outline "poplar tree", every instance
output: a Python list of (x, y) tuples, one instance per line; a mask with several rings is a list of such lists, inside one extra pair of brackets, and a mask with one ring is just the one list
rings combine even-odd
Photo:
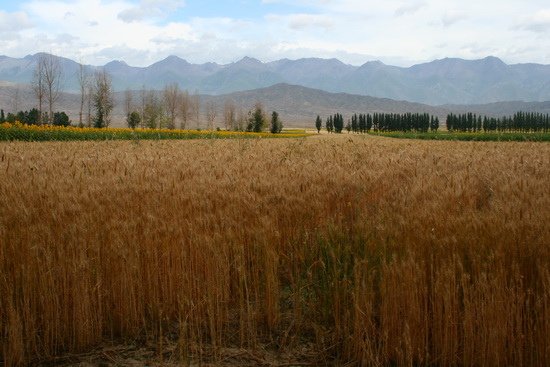
[(272, 112), (271, 125), (270, 132), (274, 134), (279, 133), (282, 131), (283, 126), (279, 118), (279, 114), (275, 111)]
[(315, 125), (318, 132), (319, 134), (322, 127), (322, 120), (318, 114), (316, 120)]
[(327, 132), (332, 133), (334, 128), (333, 123), (333, 117), (331, 116), (329, 116), (326, 122), (326, 126)]

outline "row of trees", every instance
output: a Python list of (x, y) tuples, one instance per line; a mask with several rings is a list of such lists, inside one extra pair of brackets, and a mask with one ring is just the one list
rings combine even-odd
[(472, 113), (458, 114), (460, 115), (448, 114), (446, 123), (448, 131), (471, 132), (496, 132), (541, 132), (548, 133), (550, 130), (550, 116), (547, 114), (524, 112), (518, 112), (509, 117), (496, 118), (478, 115)]
[[(207, 101), (203, 106), (198, 92), (192, 95), (187, 91), (181, 90), (177, 84), (169, 84), (161, 91), (143, 89), (137, 92), (126, 90), (124, 94), (124, 113), (129, 127), (166, 128), (170, 129), (179, 128), (186, 129), (191, 127), (200, 128), (202, 115), (206, 118), (206, 129), (215, 130), (215, 121), (218, 116), (218, 109), (213, 101)], [(29, 124), (70, 124), (66, 112), (54, 112), (55, 106), (60, 100), (62, 93), (63, 70), (58, 57), (47, 54), (40, 54), (38, 59), (31, 83), (37, 106), (29, 111), (18, 111), (17, 102), (14, 112), (0, 118), (0, 121), (18, 121)], [(83, 65), (80, 65), (76, 75), (79, 86), (80, 98), (78, 121), (79, 126), (107, 127), (111, 124), (115, 101), (111, 77), (106, 71), (100, 70), (92, 74), (88, 73)], [(264, 115), (263, 107), (259, 104), (249, 111), (237, 107), (234, 101), (226, 100), (223, 107), (223, 125), (226, 130), (253, 131), (263, 131), (267, 126), (267, 119)], [(278, 113), (273, 112), (270, 132), (279, 132), (283, 129)]]
[[(61, 95), (61, 89), (62, 69), (58, 59), (53, 56), (53, 55), (41, 54), (38, 59), (36, 68), (35, 68), (31, 84), (38, 103), (38, 124), (45, 123), (53, 123), (53, 114), (54, 104), (57, 103)], [(46, 104), (48, 108), (48, 115), (44, 114), (44, 105)]]
[(54, 112), (52, 117), (50, 120), (48, 112), (44, 112), (41, 117), (39, 109), (34, 108), (28, 111), (20, 111), (15, 114), (10, 112), (6, 115), (3, 109), (0, 112), (0, 123), (8, 122), (13, 123), (17, 121), (24, 124), (33, 125), (39, 124), (40, 121), (51, 121), (52, 125), (63, 126), (69, 126), (71, 122), (68, 115), (63, 111)]
[[(192, 95), (186, 90), (180, 90), (178, 84), (174, 83), (165, 86), (162, 91), (142, 89), (136, 92), (127, 89), (124, 94), (124, 112), (129, 127), (158, 128), (174, 129), (179, 128), (183, 129), (194, 128), (199, 129), (201, 125), (201, 113), (204, 106), (204, 115), (206, 119), (206, 126), (207, 130), (213, 130), (218, 113), (216, 105), (210, 100), (203, 106), (198, 92)], [(227, 102), (224, 108), (224, 125), (227, 130), (244, 130), (246, 126), (246, 117), (243, 112), (238, 116), (234, 103)]]
[(55, 106), (59, 101), (61, 96), (63, 74), (59, 59), (51, 55), (41, 54), (38, 58), (30, 83), (32, 87), (32, 91), (37, 100), (37, 107), (27, 111), (20, 110), (21, 98), (20, 88), (17, 86), (13, 89), (11, 112), (0, 111), (0, 122), (10, 122), (19, 121), (26, 124), (43, 124), (66, 125), (71, 123), (66, 113), (62, 111), (54, 112)]
[[(329, 133), (341, 133), (344, 127), (344, 119), (342, 115), (338, 113), (336, 114), (328, 117), (326, 121), (326, 128)], [(318, 115), (318, 119), (320, 122), (320, 118)], [(319, 133), (320, 129), (318, 126), (318, 131)], [(321, 127), (322, 125), (322, 120), (321, 122)]]
[[(426, 113), (422, 114), (417, 113), (393, 114), (376, 113), (372, 114), (354, 114), (348, 121), (344, 127), (344, 119), (342, 115), (337, 113), (336, 115), (330, 116), (326, 119), (325, 127), (329, 133), (341, 133), (344, 128), (349, 132), (360, 133), (365, 133), (374, 130), (375, 132), (382, 131), (425, 132), (439, 130), (439, 119)], [(319, 133), (322, 128), (323, 122), (320, 116), (317, 116), (315, 125)]]
[[(29, 111), (29, 115), (22, 122), (41, 124), (70, 124), (65, 112), (54, 112), (54, 106), (60, 99), (62, 91), (63, 70), (58, 57), (48, 54), (41, 54), (38, 59), (31, 82), (33, 92), (37, 102), (37, 114), (34, 110)], [(109, 125), (111, 121), (111, 113), (114, 107), (114, 97), (111, 79), (108, 73), (103, 70), (98, 71), (91, 75), (86, 72), (84, 67), (81, 63), (77, 75), (80, 92), (79, 126), (86, 126), (104, 127)], [(88, 111), (87, 122), (84, 121), (84, 114), (86, 106)]]
[[(448, 114), (446, 121), (447, 131), (470, 132), (542, 132), (546, 133), (550, 132), (550, 115), (530, 112), (517, 112), (513, 116), (498, 118), (477, 115), (473, 113), (457, 114)], [(427, 114), (412, 113), (396, 114), (375, 113), (371, 114), (354, 114), (347, 122), (345, 128), (348, 132), (363, 133), (373, 131), (389, 132), (393, 131), (412, 132), (437, 132), (440, 126), (438, 117)], [(341, 133), (344, 127), (344, 120), (341, 114), (336, 114), (327, 118), (325, 126), (328, 132)], [(319, 133), (324, 124), (321, 117), (317, 116), (315, 125)]]
[[(190, 95), (188, 91), (181, 91), (176, 83), (165, 86), (164, 91), (148, 90), (143, 88), (138, 93), (127, 89), (124, 94), (124, 111), (128, 126), (132, 128), (140, 127), (147, 128), (164, 128), (173, 129), (177, 127), (184, 129), (189, 128), (190, 122), (195, 122), (198, 129), (200, 118), (201, 103), (198, 94)], [(216, 110), (208, 103), (205, 111), (209, 125), (216, 117)]]
[[(181, 90), (176, 83), (165, 86), (162, 91), (150, 90), (143, 89), (137, 93), (126, 89), (124, 96), (124, 111), (129, 128), (141, 127), (146, 128), (188, 129), (193, 127), (199, 129), (201, 125), (201, 114), (202, 106), (200, 96), (196, 91), (192, 96), (187, 90)], [(262, 131), (266, 128), (267, 122), (263, 106), (258, 102), (252, 110), (245, 113), (242, 108), (238, 109), (234, 101), (226, 99), (223, 109), (223, 125), (226, 130), (258, 132)], [(206, 120), (206, 130), (212, 130), (216, 129), (215, 122), (218, 115), (218, 109), (213, 101), (207, 101), (204, 106), (204, 116)], [(277, 112), (272, 111), (270, 132), (275, 133), (282, 131), (282, 123)]]

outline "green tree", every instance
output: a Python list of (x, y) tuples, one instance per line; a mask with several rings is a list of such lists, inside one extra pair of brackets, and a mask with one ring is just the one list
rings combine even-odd
[(373, 119), (371, 115), (369, 114), (368, 114), (365, 119), (366, 119), (366, 132), (369, 133), (373, 125)]
[(270, 132), (276, 134), (274, 133), (279, 133), (281, 132), (283, 127), (282, 123), (279, 118), (279, 114), (275, 111), (272, 112), (271, 125)]
[(13, 123), (15, 123), (16, 119), (16, 118), (15, 114), (14, 114), (10, 112), (7, 114), (6, 121), (6, 122)]
[(432, 132), (437, 132), (437, 131), (439, 128), (439, 121), (438, 117), (436, 117), (432, 116), (431, 119), (430, 124), (430, 128)]
[(27, 114), (23, 111), (19, 111), (16, 115), (16, 120), (21, 123), (26, 124), (28, 124)]
[(322, 127), (322, 120), (319, 115), (318, 115), (316, 119), (315, 125), (318, 132), (319, 134)]
[(249, 111), (249, 122), (247, 127), (247, 131), (260, 132), (264, 130), (265, 125), (266, 121), (265, 120), (265, 116), (263, 110), (263, 106), (259, 103), (257, 103), (253, 111)]
[(349, 135), (350, 131), (351, 133), (352, 127), (352, 122), (348, 119), (347, 123), (345, 127)]
[(344, 119), (342, 115), (337, 113), (337, 114), (334, 115), (333, 122), (333, 127), (335, 132), (337, 133), (341, 133), (344, 128)]
[(4, 123), (6, 121), (5, 116), (4, 110), (2, 108), (0, 111), (0, 123)]
[(359, 132), (364, 133), (367, 131), (367, 123), (366, 116), (361, 114), (359, 116), (358, 124), (358, 128)]
[(69, 126), (70, 124), (70, 120), (68, 116), (65, 112), (55, 112), (53, 116), (53, 124), (57, 126)]
[(27, 115), (28, 123), (31, 124), (39, 124), (40, 118), (40, 113), (38, 109), (34, 108), (30, 110)]
[[(360, 131), (357, 114), (354, 114), (351, 119), (350, 130), (351, 130), (355, 133), (357, 133), (359, 131)], [(347, 125), (346, 128), (347, 130)], [(359, 117), (360, 119), (360, 116)], [(348, 131), (349, 133), (349, 130)]]
[(331, 116), (329, 116), (326, 121), (326, 126), (327, 132), (332, 133), (334, 129), (333, 121), (333, 117)]
[(140, 114), (136, 111), (132, 111), (127, 117), (127, 123), (129, 128), (135, 129), (141, 122), (141, 118)]

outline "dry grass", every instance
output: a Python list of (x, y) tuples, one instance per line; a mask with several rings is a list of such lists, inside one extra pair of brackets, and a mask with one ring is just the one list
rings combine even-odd
[(6, 366), (53, 360), (62, 354), (86, 352), (107, 341), (154, 342), (159, 364), (169, 351), (170, 361), (223, 361), (228, 347), (251, 352), (268, 348), (280, 353), (309, 345), (308, 363), (321, 364), (353, 362), (363, 365), (550, 365), (550, 145), (531, 143), (427, 142), (365, 137), (318, 137), (302, 140), (33, 143), (0, 143), (0, 358)]

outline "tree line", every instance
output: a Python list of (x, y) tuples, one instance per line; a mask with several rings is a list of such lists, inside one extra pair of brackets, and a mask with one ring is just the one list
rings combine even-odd
[[(345, 125), (343, 116), (337, 113), (326, 118), (324, 126), (329, 133), (340, 133), (345, 129), (349, 132), (359, 133), (378, 132), (416, 132), (420, 133), (431, 132), (437, 132), (440, 127), (439, 117), (425, 113), (413, 113), (395, 114), (391, 113), (355, 114), (350, 117)], [(536, 132), (550, 133), (550, 115), (546, 114), (520, 111), (511, 116), (506, 116), (499, 118), (478, 115), (474, 113), (454, 114), (448, 114), (446, 120), (446, 127), (449, 132), (521, 132), (525, 133)], [(316, 117), (315, 126), (319, 133), (323, 127), (323, 121), (320, 116)]]
[(448, 131), (469, 132), (530, 132), (541, 132), (548, 133), (550, 130), (550, 118), (548, 114), (535, 113), (531, 112), (515, 112), (513, 116), (498, 118), (477, 115), (473, 113), (456, 114), (448, 114), (446, 124)]
[[(50, 54), (41, 54), (38, 58), (30, 83), (37, 106), (27, 111), (18, 111), (18, 90), (16, 90), (16, 101), (14, 111), (6, 114), (2, 109), (0, 113), (0, 123), (18, 121), (25, 124), (34, 125), (48, 124), (62, 126), (68, 126), (73, 123), (65, 111), (55, 111), (55, 106), (59, 103), (62, 93), (62, 82), (64, 75), (61, 64), (58, 58)], [(77, 75), (80, 89), (80, 105), (78, 126), (87, 126), (104, 127), (109, 126), (114, 106), (114, 93), (110, 75), (104, 70), (99, 70), (91, 75), (85, 72), (84, 66), (80, 65)], [(83, 118), (87, 109), (87, 119)]]
[[(352, 115), (344, 126), (344, 119), (341, 114), (337, 113), (326, 118), (325, 125), (326, 130), (330, 133), (341, 133), (345, 127), (348, 132), (361, 133), (367, 133), (371, 131), (378, 132), (390, 132), (394, 131), (411, 132), (426, 132), (431, 131), (436, 132), (439, 128), (439, 118), (436, 116), (432, 116), (426, 113), (412, 113), (396, 114), (392, 113), (356, 114)], [(315, 123), (317, 131), (320, 132), (323, 127), (323, 122), (320, 116), (317, 116)]]
[[(201, 129), (201, 110), (206, 120), (206, 130), (220, 129), (215, 126), (215, 121), (218, 116), (218, 109), (214, 101), (209, 101), (204, 104), (204, 109), (199, 93), (190, 94), (188, 90), (181, 90), (178, 84), (174, 83), (165, 86), (162, 91), (143, 89), (137, 92), (126, 89), (124, 96), (124, 112), (128, 127), (133, 128), (141, 127), (146, 128), (187, 129), (192, 128)], [(246, 112), (242, 108), (238, 108), (233, 100), (228, 99), (224, 102), (223, 111), (223, 126), (225, 130), (234, 131), (261, 132), (267, 128), (268, 120), (263, 105), (259, 102), (251, 109)], [(278, 113), (274, 110), (271, 115), (271, 124), (269, 130), (273, 133), (279, 133), (282, 129), (283, 125)]]
[[(128, 89), (124, 92), (123, 110), (127, 125), (131, 128), (148, 128), (187, 129), (192, 126), (200, 130), (202, 114), (206, 119), (206, 129), (215, 130), (215, 121), (218, 116), (218, 108), (212, 100), (203, 105), (197, 91), (192, 95), (186, 90), (181, 90), (175, 82), (165, 86), (163, 90), (146, 90), (144, 86), (140, 91), (132, 91)], [(25, 124), (47, 124), (65, 126), (72, 124), (67, 114), (63, 111), (55, 112), (55, 106), (59, 102), (62, 92), (63, 70), (58, 58), (49, 54), (41, 54), (38, 58), (31, 82), (32, 89), (37, 106), (29, 111), (14, 111), (5, 115), (4, 110), (0, 111), (0, 123), (18, 121)], [(102, 128), (110, 126), (115, 105), (114, 91), (111, 76), (103, 69), (90, 74), (81, 63), (77, 72), (76, 78), (79, 84), (80, 100), (77, 126)], [(254, 108), (246, 112), (242, 108), (238, 109), (234, 101), (227, 99), (223, 107), (223, 126), (227, 130), (258, 132), (267, 129), (273, 133), (281, 132), (283, 125), (278, 113), (274, 110), (271, 115), (271, 124), (268, 128), (268, 119), (261, 103), (257, 103)]]
[(68, 115), (63, 111), (58, 111), (53, 113), (53, 118), (50, 120), (48, 112), (44, 112), (41, 118), (40, 111), (36, 108), (26, 111), (19, 111), (15, 114), (10, 112), (6, 115), (3, 109), (0, 110), (0, 123), (8, 122), (9, 123), (15, 123), (16, 121), (24, 124), (33, 125), (39, 124), (39, 121), (51, 121), (51, 124), (58, 126), (69, 126), (71, 122)]

